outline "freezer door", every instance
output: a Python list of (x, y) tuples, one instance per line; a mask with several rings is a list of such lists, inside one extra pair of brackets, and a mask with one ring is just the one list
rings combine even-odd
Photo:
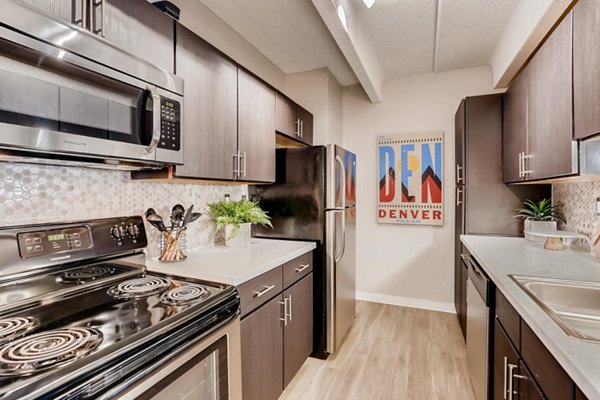
[(356, 207), (350, 207), (342, 210), (332, 210), (326, 212), (326, 224), (327, 228), (326, 241), (326, 277), (327, 349), (327, 353), (335, 353), (339, 348), (355, 320), (356, 296), (356, 256), (355, 252), (356, 244)]
[(277, 183), (272, 185), (258, 185), (249, 187), (250, 198), (259, 202), (260, 206), (270, 215), (273, 228), (257, 225), (253, 226), (255, 236), (260, 237), (323, 241), (324, 237), (325, 167), (325, 149), (322, 145), (313, 147), (281, 149), (276, 150)]
[(326, 194), (327, 198), (326, 201), (328, 209), (341, 208), (356, 205), (356, 155), (336, 145), (327, 145), (327, 163)]

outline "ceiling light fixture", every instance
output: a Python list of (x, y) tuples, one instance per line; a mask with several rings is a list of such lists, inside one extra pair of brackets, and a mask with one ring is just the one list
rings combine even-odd
[(337, 8), (337, 12), (338, 18), (339, 18), (341, 23), (344, 28), (347, 34), (348, 32), (347, 19), (345, 11), (342, 5), (343, 4), (338, 4)]
[(363, 0), (364, 4), (370, 9), (374, 4), (376, 0)]

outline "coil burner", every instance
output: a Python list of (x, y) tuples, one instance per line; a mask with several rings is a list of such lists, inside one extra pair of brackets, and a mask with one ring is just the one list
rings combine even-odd
[(112, 287), (108, 290), (108, 294), (116, 298), (123, 299), (141, 298), (160, 293), (169, 288), (170, 284), (170, 281), (166, 279), (157, 277), (147, 277), (143, 278), (139, 278), (125, 281), (117, 285)]
[(76, 282), (86, 282), (91, 281), (109, 276), (115, 274), (115, 268), (110, 267), (106, 266), (94, 266), (86, 268), (80, 269), (75, 270), (67, 271), (60, 277), (58, 279), (59, 282), (69, 283)]
[(35, 318), (31, 317), (22, 318), (24, 317), (13, 317), (15, 318), (0, 319), (0, 345), (25, 335), (40, 325), (39, 321)]
[(191, 304), (202, 300), (206, 298), (210, 295), (210, 290), (204, 286), (193, 284), (187, 284), (182, 286), (176, 287), (163, 294), (160, 300), (165, 304), (175, 306), (179, 306)]
[(96, 329), (73, 327), (46, 331), (21, 338), (6, 345), (0, 349), (0, 376), (26, 376), (74, 361), (90, 353), (102, 343), (102, 333)]

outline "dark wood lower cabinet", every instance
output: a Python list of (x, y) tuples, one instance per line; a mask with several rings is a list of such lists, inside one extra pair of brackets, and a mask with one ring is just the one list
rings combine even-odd
[(503, 400), (508, 398), (508, 391), (509, 387), (508, 382), (509, 366), (513, 368), (519, 365), (519, 358), (517, 350), (516, 350), (501, 326), (497, 319), (494, 320), (494, 344), (493, 385), (494, 400)]
[(514, 396), (515, 400), (546, 400), (539, 387), (534, 380), (531, 373), (525, 365), (522, 360), (519, 363), (519, 373), (517, 378), (518, 382), (516, 385), (517, 391), (518, 396)]
[(283, 370), (283, 348), (282, 323), (280, 319), (282, 315), (281, 296), (277, 296), (264, 305), (249, 316), (241, 321), (242, 374), (242, 387), (244, 400), (276, 400), (282, 392)]
[(578, 387), (576, 387), (575, 396), (575, 400), (588, 400), (588, 399)]
[(311, 272), (306, 278), (302, 279), (284, 292), (284, 298), (288, 298), (291, 305), (289, 312), (290, 316), (288, 324), (284, 329), (284, 376), (283, 385), (284, 389), (288, 385), (312, 351), (313, 339), (313, 276)]
[[(293, 282), (282, 293), (280, 288), (279, 293), (273, 298), (242, 318), (241, 325), (242, 371), (242, 388), (244, 400), (274, 400), (278, 398), (311, 353), (313, 345), (313, 272)], [(278, 268), (280, 283), (283, 279), (282, 269)]]

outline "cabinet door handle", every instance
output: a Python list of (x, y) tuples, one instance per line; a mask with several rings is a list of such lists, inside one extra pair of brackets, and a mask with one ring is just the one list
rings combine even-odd
[(523, 177), (523, 157), (522, 159), (523, 153), (521, 152), (519, 153), (518, 154), (519, 170), (518, 174), (520, 178)]
[(87, 17), (86, 19), (87, 11), (87, 4), (89, 0), (81, 0), (80, 4), (81, 8), (81, 15), (78, 19), (77, 14), (77, 8), (75, 4), (77, 2), (73, 2), (72, 17), (72, 23), (85, 29), (87, 29)]
[(287, 306), (287, 297), (286, 299), (285, 296), (283, 301), (280, 301), (280, 305), (284, 306), (283, 307), (283, 318), (280, 317), (280, 322), (281, 320), (284, 324), (284, 326), (287, 326), (288, 322), (287, 317), (288, 313)]
[(462, 204), (461, 195), (463, 194), (463, 190), (462, 188), (458, 188), (456, 192), (456, 205), (459, 206)]
[(257, 298), (261, 297), (262, 296), (271, 290), (275, 288), (275, 285), (271, 285), (269, 286), (264, 286), (266, 287), (262, 290), (257, 292), (255, 292), (254, 297)]
[(303, 120), (300, 120), (300, 137), (303, 138)]
[(295, 134), (298, 138), (300, 135), (300, 120), (298, 117), (294, 123), (296, 131)]
[(240, 155), (239, 151), (233, 155), (234, 164), (233, 171), (233, 178), (235, 179), (239, 179), (240, 177), (240, 170), (241, 166), (240, 161)]
[(463, 177), (461, 175), (461, 170), (464, 168), (461, 165), (457, 164), (456, 165), (456, 176), (457, 182), (461, 182), (463, 181)]
[(243, 177), (246, 177), (246, 171), (247, 161), (246, 152), (243, 152), (242, 158), (243, 162), (243, 168), (241, 173)]
[(288, 299), (289, 303), (288, 312), (289, 312), (288, 317), (289, 315), (289, 322), (293, 321), (292, 320), (292, 295), (289, 295)]
[(507, 400), (507, 394), (508, 390), (507, 385), (507, 377), (508, 363), (508, 359), (505, 355), (504, 358), (504, 366), (503, 373), (504, 371), (503, 378), (503, 399), (506, 400)]
[(310, 264), (304, 264), (297, 268), (295, 268), (295, 272), (298, 273), (299, 273), (305, 270), (310, 267)]
[(522, 174), (523, 172), (523, 177), (525, 177), (529, 174), (533, 173), (534, 171), (530, 169), (527, 169), (526, 164), (526, 160), (533, 158), (533, 155), (527, 155), (524, 153), (522, 153), (522, 159), (523, 169)]
[[(92, 14), (91, 12), (92, 20), (91, 29), (94, 34), (98, 34), (103, 37), (107, 36), (106, 35), (106, 17), (105, 6), (106, 0), (91, 0)], [(97, 14), (99, 8), (101, 19), (99, 25), (97, 22)], [(100, 27), (96, 26), (100, 25)]]

